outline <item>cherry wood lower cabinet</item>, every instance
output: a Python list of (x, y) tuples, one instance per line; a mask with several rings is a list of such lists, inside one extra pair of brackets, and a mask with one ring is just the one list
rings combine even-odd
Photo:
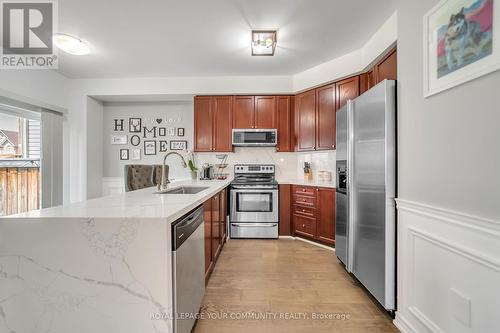
[(335, 188), (305, 186), (293, 185), (291, 187), (292, 196), (291, 205), (292, 210), (293, 234), (298, 236), (302, 236), (322, 243), (328, 245), (335, 245)]
[(335, 244), (335, 197), (336, 193), (335, 189), (318, 187), (317, 190), (317, 221), (318, 221), (317, 225), (316, 236), (319, 241), (329, 244)]
[(285, 184), (279, 186), (279, 236), (289, 236), (292, 234), (291, 217), (291, 185)]
[(207, 281), (213, 269), (227, 237), (226, 227), (227, 221), (227, 202), (226, 204), (227, 193), (226, 188), (208, 200), (204, 202), (204, 212), (205, 248), (205, 280)]

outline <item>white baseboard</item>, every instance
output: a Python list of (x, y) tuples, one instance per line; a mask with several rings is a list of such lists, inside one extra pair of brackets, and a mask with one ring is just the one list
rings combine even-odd
[(125, 192), (123, 177), (103, 177), (102, 182), (102, 195), (104, 196), (121, 193)]
[(417, 331), (414, 327), (413, 328), (409, 322), (397, 312), (396, 313), (396, 317), (393, 321), (393, 324), (397, 327), (400, 332), (405, 333), (417, 333)]
[(291, 236), (279, 236), (280, 239), (290, 239), (302, 241), (319, 247), (335, 252), (335, 248), (334, 247), (330, 247), (304, 238)]

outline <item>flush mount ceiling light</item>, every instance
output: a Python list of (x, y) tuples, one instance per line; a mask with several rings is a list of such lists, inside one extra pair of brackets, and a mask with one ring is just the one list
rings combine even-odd
[(275, 51), (277, 39), (277, 30), (252, 30), (252, 56), (273, 56)]
[(67, 53), (74, 55), (85, 55), (90, 53), (90, 47), (87, 42), (84, 41), (77, 37), (66, 34), (60, 33), (55, 33), (52, 38), (53, 42), (58, 48)]

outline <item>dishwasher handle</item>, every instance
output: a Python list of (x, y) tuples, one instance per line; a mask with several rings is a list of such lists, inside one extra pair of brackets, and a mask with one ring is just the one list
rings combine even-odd
[(188, 239), (191, 234), (195, 232), (199, 225), (205, 221), (203, 217), (204, 211), (203, 206), (199, 206), (199, 207), (189, 213), (176, 221), (172, 225), (172, 250), (176, 250)]

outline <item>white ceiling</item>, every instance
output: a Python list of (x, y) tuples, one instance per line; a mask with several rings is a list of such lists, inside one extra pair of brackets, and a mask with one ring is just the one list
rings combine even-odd
[[(291, 75), (360, 48), (395, 10), (397, 0), (166, 0), (59, 0), (59, 31), (75, 35), (91, 42), (93, 54), (86, 56), (73, 56), (60, 52), (59, 73), (72, 78), (151, 77), (186, 76), (275, 75)], [(250, 29), (265, 29), (278, 28), (278, 42), (275, 57), (250, 57)]]

